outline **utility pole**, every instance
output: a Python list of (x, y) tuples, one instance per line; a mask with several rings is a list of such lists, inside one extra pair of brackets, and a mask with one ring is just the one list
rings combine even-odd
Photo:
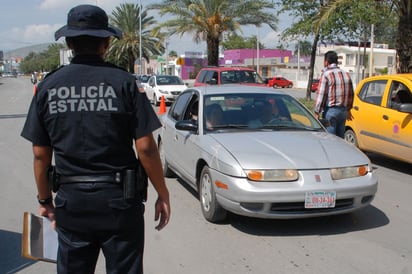
[(302, 41), (298, 40), (297, 49), (297, 70), (296, 81), (296, 85), (298, 85), (298, 81), (300, 80), (300, 52), (301, 42)]
[(260, 41), (259, 32), (259, 27), (257, 27), (257, 40), (256, 38), (257, 42), (257, 73), (260, 74), (259, 69), (260, 71), (260, 47), (259, 42), (260, 44), (259, 39)]
[(373, 65), (373, 56), (374, 40), (374, 24), (372, 24), (371, 27), (371, 36), (370, 49), (369, 72), (369, 77), (373, 75), (373, 70), (374, 72)]
[(165, 73), (166, 75), (170, 74), (168, 72), (168, 44), (169, 44), (166, 40), (165, 45), (165, 61), (166, 59), (165, 64)]

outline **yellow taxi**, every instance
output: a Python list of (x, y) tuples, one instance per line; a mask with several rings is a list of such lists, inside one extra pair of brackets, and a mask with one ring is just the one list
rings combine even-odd
[(385, 75), (369, 77), (360, 82), (355, 91), (353, 107), (350, 111), (350, 116), (346, 122), (345, 140), (353, 144), (362, 150), (377, 153), (392, 158), (410, 163), (412, 162), (412, 74), (396, 74), (394, 75)]

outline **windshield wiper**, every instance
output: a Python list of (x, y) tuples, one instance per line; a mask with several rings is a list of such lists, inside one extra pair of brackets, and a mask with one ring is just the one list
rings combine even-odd
[(213, 128), (208, 130), (225, 129), (247, 129), (248, 127), (247, 125), (231, 124), (225, 124), (221, 125), (217, 125), (213, 126)]
[(318, 131), (323, 129), (321, 128), (313, 128), (301, 126), (291, 125), (265, 125), (259, 128), (263, 129), (267, 129), (282, 130), (297, 130), (314, 131)]

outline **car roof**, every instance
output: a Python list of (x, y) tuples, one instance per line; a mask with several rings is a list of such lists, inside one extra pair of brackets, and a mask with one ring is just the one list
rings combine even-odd
[(398, 74), (382, 75), (372, 76), (364, 79), (365, 81), (376, 80), (396, 79), (404, 79), (408, 80), (412, 82), (412, 73), (406, 73), (402, 74)]
[(155, 74), (157, 75), (153, 75), (153, 77), (176, 77), (180, 78), (180, 77), (176, 75), (172, 75), (160, 74)]
[(222, 71), (233, 71), (237, 70), (248, 71), (254, 71), (253, 69), (246, 67), (205, 67), (207, 68), (202, 68), (202, 70), (217, 70), (215, 69)]
[(189, 88), (191, 90), (196, 90), (201, 94), (205, 95), (209, 95), (225, 93), (236, 93), (240, 94), (251, 93), (259, 93), (276, 94), (280, 94), (285, 95), (287, 94), (282, 91), (273, 89), (274, 88), (263, 86), (254, 86), (238, 84), (227, 84), (223, 85), (219, 85), (201, 86)]

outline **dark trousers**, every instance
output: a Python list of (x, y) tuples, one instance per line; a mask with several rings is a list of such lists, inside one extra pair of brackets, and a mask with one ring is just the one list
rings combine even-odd
[(57, 262), (57, 273), (84, 273), (90, 274), (94, 273), (100, 249), (105, 257), (107, 273), (143, 273), (144, 225), (144, 205), (137, 199), (124, 201), (122, 189), (119, 185), (104, 183), (77, 183), (75, 184), (66, 184), (61, 186), (55, 198), (55, 212), (59, 243)]

